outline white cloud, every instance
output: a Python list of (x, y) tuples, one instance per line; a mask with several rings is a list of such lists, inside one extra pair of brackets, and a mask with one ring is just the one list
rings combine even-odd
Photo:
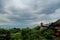
[(60, 19), (60, 9), (57, 9), (54, 13), (50, 14), (50, 17), (53, 19)]

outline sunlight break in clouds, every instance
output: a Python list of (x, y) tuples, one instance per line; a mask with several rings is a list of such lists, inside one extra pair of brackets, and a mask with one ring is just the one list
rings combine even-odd
[(21, 8), (24, 9), (29, 7), (21, 1), (23, 0), (12, 0), (12, 5), (16, 7), (17, 8)]

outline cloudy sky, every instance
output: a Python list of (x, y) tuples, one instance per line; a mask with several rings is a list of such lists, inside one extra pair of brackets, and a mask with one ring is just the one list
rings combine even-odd
[(21, 27), (25, 27), (34, 25), (38, 24), (42, 21), (45, 23), (47, 23), (55, 21), (58, 19), (60, 19), (60, 0), (0, 0), (0, 25), (15, 25), (16, 26), (17, 25)]

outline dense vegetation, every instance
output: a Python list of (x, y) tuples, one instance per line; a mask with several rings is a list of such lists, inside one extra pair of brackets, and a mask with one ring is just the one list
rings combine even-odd
[(57, 38), (55, 34), (56, 30), (51, 28), (52, 27), (44, 27), (42, 30), (42, 27), (38, 26), (34, 28), (21, 28), (23, 29), (18, 28), (6, 29), (0, 28), (0, 40), (60, 40), (60, 38), (58, 36)]
[(18, 28), (6, 29), (0, 28), (0, 40), (60, 40), (60, 36), (59, 38), (60, 34), (58, 37), (57, 35), (59, 34), (56, 35), (57, 28), (56, 30), (55, 27), (56, 26), (60, 26), (60, 20), (59, 20), (55, 22), (50, 24), (49, 25), (44, 27), (38, 26), (37, 26), (33, 28), (21, 28), (23, 29)]

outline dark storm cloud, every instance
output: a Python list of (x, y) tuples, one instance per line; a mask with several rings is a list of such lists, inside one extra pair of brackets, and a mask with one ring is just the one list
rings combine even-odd
[(53, 13), (57, 10), (55, 9), (59, 9), (60, 7), (60, 3), (55, 4), (48, 5), (48, 7), (41, 11), (43, 12), (40, 13), (49, 14)]
[(6, 12), (4, 6), (4, 1), (2, 0), (0, 0), (0, 14), (5, 14)]

